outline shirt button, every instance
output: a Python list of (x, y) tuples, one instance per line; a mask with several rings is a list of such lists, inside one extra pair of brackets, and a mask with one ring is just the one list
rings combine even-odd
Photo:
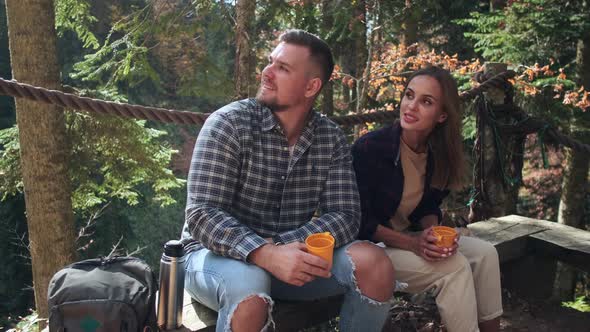
[(281, 179), (284, 180), (285, 180), (285, 176), (281, 176)]
[(276, 204), (276, 207), (277, 209), (280, 208), (280, 204)]
[(288, 147), (284, 147), (283, 150), (286, 151), (288, 150)]

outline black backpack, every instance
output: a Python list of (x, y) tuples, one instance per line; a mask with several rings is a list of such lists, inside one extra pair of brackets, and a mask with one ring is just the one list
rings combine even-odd
[(49, 332), (131, 332), (158, 331), (156, 323), (155, 302), (158, 285), (154, 274), (149, 266), (143, 260), (133, 257), (116, 257), (105, 259), (90, 259), (74, 263), (57, 272), (51, 279), (48, 290), (49, 320)]

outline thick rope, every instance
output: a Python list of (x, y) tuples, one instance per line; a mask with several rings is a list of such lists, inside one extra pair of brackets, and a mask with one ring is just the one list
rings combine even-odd
[[(210, 114), (175, 110), (105, 101), (38, 87), (11, 80), (0, 79), (0, 94), (52, 104), (67, 108), (85, 111), (92, 113), (114, 115), (122, 117), (156, 121), (168, 123), (195, 125), (202, 125)], [(544, 130), (551, 141), (579, 151), (590, 153), (590, 145), (585, 144), (559, 133), (555, 128), (549, 127), (546, 122), (538, 118), (530, 117), (518, 107), (507, 105), (494, 106), (503, 109), (497, 111), (510, 111), (515, 117), (524, 119), (519, 126), (507, 125), (500, 125), (499, 128), (504, 131), (516, 134), (527, 134)], [(350, 126), (372, 122), (387, 122), (392, 121), (398, 117), (397, 112), (385, 111), (330, 117), (334, 122), (342, 126)], [(515, 76), (515, 71), (505, 71), (486, 80), (478, 86), (459, 95), (464, 102), (471, 99), (479, 94), (492, 88), (506, 89), (510, 84), (507, 80)], [(479, 77), (479, 81), (488, 77)]]
[(86, 111), (92, 113), (105, 114), (137, 119), (158, 121), (168, 123), (199, 125), (203, 124), (209, 114), (198, 113), (185, 111), (171, 110), (161, 108), (133, 105), (124, 103), (110, 102), (86, 97), (82, 97), (59, 91), (45, 89), (14, 81), (10, 81), (0, 78), (0, 94), (23, 98), (45, 103), (54, 104), (66, 108)]
[[(115, 115), (123, 117), (179, 124), (202, 125), (210, 114), (182, 111), (105, 101), (86, 97), (82, 97), (55, 90), (50, 90), (0, 78), (0, 94), (32, 100), (57, 105), (62, 107), (85, 111), (93, 113)], [(548, 126), (546, 122), (538, 118), (530, 117), (518, 107), (507, 105), (499, 105), (497, 111), (508, 111), (517, 118), (523, 119), (518, 126), (510, 125), (499, 125), (500, 130), (513, 134), (528, 134), (545, 130), (550, 141), (580, 151), (590, 153), (590, 145), (584, 144), (560, 133), (554, 128)], [(515, 76), (515, 71), (507, 71), (487, 79), (481, 74), (475, 78), (479, 81), (486, 80), (478, 86), (460, 94), (461, 99), (466, 101), (491, 88), (507, 89), (511, 84), (506, 80)], [(389, 122), (397, 118), (397, 112), (381, 111), (377, 112), (331, 117), (334, 122), (342, 126), (351, 126), (371, 122)]]
[(352, 114), (344, 116), (338, 116), (330, 117), (330, 119), (340, 126), (352, 126), (354, 125), (375, 122), (381, 123), (390, 122), (398, 118), (398, 113), (391, 111), (379, 111), (377, 112), (366, 113), (360, 114)]
[[(106, 114), (124, 117), (178, 124), (202, 125), (209, 114), (183, 111), (105, 101), (47, 89), (0, 78), (0, 94), (52, 104), (67, 108), (85, 111), (92, 113)], [(385, 122), (394, 120), (397, 116), (396, 112), (386, 111), (334, 117), (330, 118), (338, 124), (344, 126), (349, 126), (371, 122)], [(474, 88), (461, 94), (461, 99), (468, 100), (480, 93), (493, 87), (500, 88), (508, 84), (506, 80), (516, 74), (512, 71), (507, 71), (491, 78)]]

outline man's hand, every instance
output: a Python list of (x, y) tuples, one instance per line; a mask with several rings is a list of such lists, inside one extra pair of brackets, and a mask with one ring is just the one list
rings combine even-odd
[(416, 236), (414, 244), (412, 247), (412, 251), (417, 255), (428, 261), (439, 261), (447, 258), (455, 254), (457, 250), (458, 246), (458, 236), (455, 240), (453, 246), (449, 248), (445, 248), (439, 247), (435, 244), (437, 239), (431, 232), (433, 227), (427, 227), (417, 238)]
[(266, 270), (278, 279), (289, 284), (297, 286), (301, 286), (313, 280), (317, 277), (327, 278), (331, 276), (329, 263), (323, 259), (306, 252), (306, 248), (303, 243), (295, 242), (289, 244), (276, 246), (269, 244), (263, 246), (250, 253), (248, 260), (252, 263)]

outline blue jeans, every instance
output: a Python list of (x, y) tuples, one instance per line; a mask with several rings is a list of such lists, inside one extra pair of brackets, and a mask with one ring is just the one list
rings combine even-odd
[(269, 317), (264, 329), (273, 323), (271, 315), (273, 303), (271, 297), (275, 299), (301, 301), (319, 299), (344, 294), (344, 300), (340, 311), (339, 330), (343, 332), (354, 331), (381, 331), (388, 314), (389, 308), (389, 302), (378, 302), (363, 295), (358, 287), (353, 273), (355, 268), (347, 252), (348, 247), (353, 243), (334, 250), (332, 273), (331, 278), (318, 278), (300, 287), (291, 285), (278, 280), (269, 273), (257, 266), (233, 259), (219, 256), (206, 249), (202, 249), (188, 254), (186, 260), (185, 288), (194, 299), (206, 306), (218, 312), (216, 332), (230, 331), (232, 314), (240, 302), (253, 295), (262, 296), (269, 304)]

